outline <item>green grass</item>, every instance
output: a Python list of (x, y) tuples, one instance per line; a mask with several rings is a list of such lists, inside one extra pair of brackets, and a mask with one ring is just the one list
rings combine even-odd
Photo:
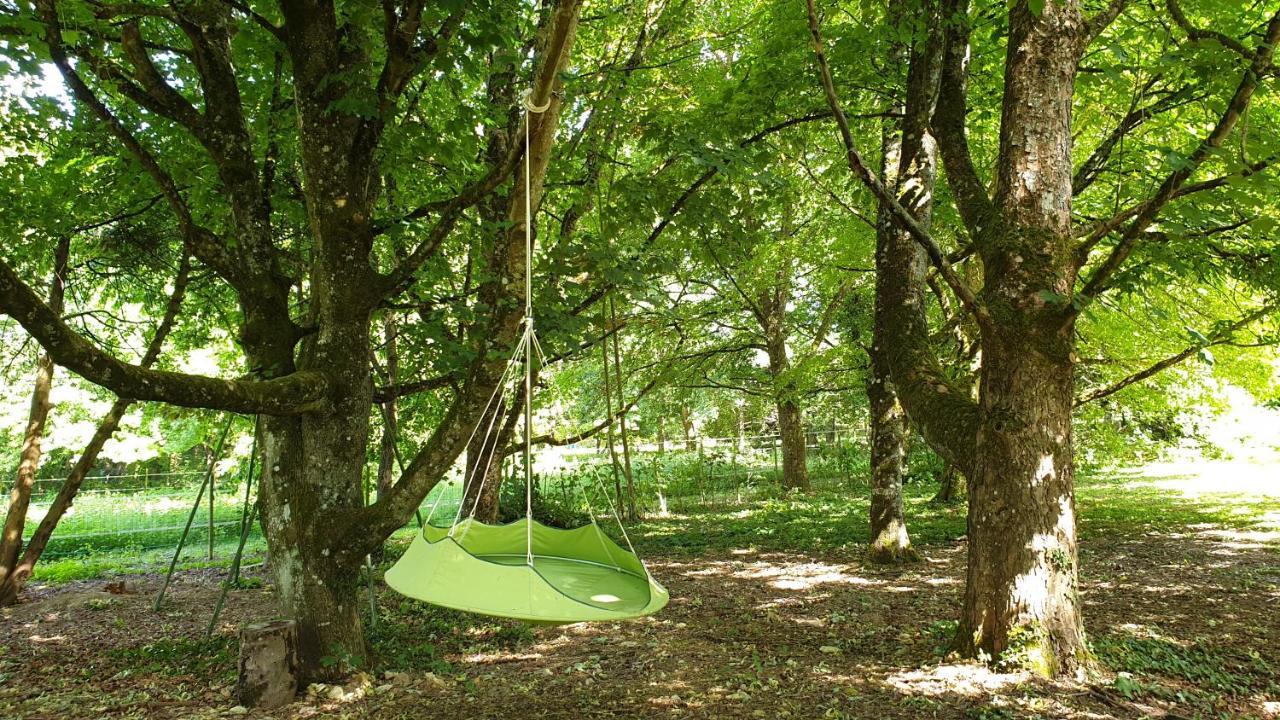
[(1280, 692), (1280, 668), (1273, 667), (1255, 650), (1246, 651), (1201, 638), (1187, 644), (1160, 637), (1156, 631), (1146, 627), (1146, 636), (1112, 633), (1094, 639), (1093, 648), (1104, 665), (1119, 673), (1113, 685), (1117, 691), (1129, 698), (1147, 695), (1167, 700), (1212, 707), (1220, 696), (1242, 698), (1256, 694), (1273, 695)]
[[(170, 547), (143, 549), (118, 546), (110, 550), (43, 560), (36, 566), (36, 581), (58, 584), (72, 581), (160, 571), (166, 570), (178, 541), (174, 538)], [(214, 558), (209, 561), (207, 541), (194, 536), (185, 548), (177, 566), (180, 571), (211, 567), (224, 568), (228, 566), (238, 543), (238, 537), (216, 537), (214, 548)], [(256, 532), (245, 545), (244, 564), (257, 562), (265, 557), (265, 541)]]
[(229, 682), (234, 680), (236, 671), (236, 639), (229, 635), (216, 635), (210, 638), (193, 639), (185, 638), (166, 639), (136, 647), (108, 650), (106, 654), (119, 672), (156, 674), (174, 677), (190, 675), (204, 677), (214, 677)]
[(1268, 497), (1231, 492), (1214, 493), (1191, 497), (1158, 485), (1157, 481), (1171, 478), (1137, 478), (1104, 474), (1084, 478), (1078, 483), (1077, 496), (1082, 536), (1124, 534), (1137, 536), (1147, 532), (1167, 533), (1184, 531), (1190, 527), (1210, 525), (1232, 530), (1249, 530), (1263, 524), (1269, 514), (1280, 512), (1280, 497)]
[[(807, 496), (793, 495), (758, 500), (732, 510), (701, 510), (666, 518), (653, 518), (639, 525), (631, 537), (646, 548), (681, 553), (693, 553), (749, 547), (761, 550), (821, 551), (856, 547), (869, 542), (869, 497), (866, 488), (854, 487), (847, 490), (820, 490)], [(913, 542), (924, 545), (944, 543), (961, 537), (965, 532), (965, 508), (961, 505), (936, 505), (929, 502), (935, 492), (932, 487), (908, 486), (905, 490), (908, 520)]]
[[(806, 496), (784, 496), (757, 500), (733, 509), (697, 510), (667, 518), (653, 518), (640, 524), (631, 536), (645, 547), (684, 554), (749, 547), (761, 550), (830, 550), (857, 547), (869, 542), (869, 492), (865, 486), (854, 485), (846, 489), (825, 488)], [(1153, 484), (1151, 480), (1108, 475), (1081, 477), (1076, 491), (1081, 539), (1120, 536), (1137, 537), (1150, 532), (1166, 533), (1183, 532), (1189, 528), (1213, 526), (1229, 530), (1255, 530), (1280, 515), (1280, 498), (1232, 493), (1190, 497)], [(965, 535), (965, 505), (937, 505), (930, 502), (935, 490), (932, 485), (910, 484), (904, 488), (907, 520), (913, 543), (922, 547), (950, 542)]]
[[(636, 485), (647, 519), (628, 531), (643, 551), (688, 554), (750, 547), (762, 550), (828, 551), (860, 547), (869, 541), (869, 491), (864, 482), (863, 458), (838, 447), (813, 453), (815, 491), (807, 495), (781, 494), (768, 452), (704, 456), (707, 466), (699, 466), (697, 453), (673, 452), (660, 459), (636, 455)], [(195, 491), (182, 502), (180, 491), (152, 489), (122, 505), (103, 504), (103, 495), (78, 501), (75, 522), (59, 530), (50, 553), (37, 569), (38, 581), (56, 582), (164, 569), (171, 557), (181, 531), (134, 532), (113, 536), (107, 530), (184, 521)], [(1249, 530), (1280, 516), (1280, 498), (1237, 494), (1210, 494), (1192, 498), (1144, 479), (1112, 474), (1082, 476), (1077, 487), (1079, 524), (1082, 539), (1181, 532), (1188, 528), (1212, 526), (1232, 530)], [(610, 506), (600, 493), (594, 473), (607, 473), (599, 479), (611, 484), (607, 466), (581, 465), (553, 478), (543, 478), (534, 515), (555, 525), (587, 522), (586, 501), (589, 497), (598, 517)], [(930, 502), (935, 490), (933, 483), (912, 481), (904, 489), (909, 529), (914, 543), (921, 548), (951, 542), (965, 534), (965, 505), (937, 505)], [(220, 527), (215, 539), (215, 560), (207, 560), (207, 516), (196, 521), (179, 567), (226, 566), (235, 548), (237, 528), (233, 523)], [(433, 522), (445, 523), (452, 519), (460, 494), (457, 483), (436, 490), (443, 497)], [(218, 520), (238, 518), (238, 495), (226, 488), (218, 494)], [(265, 547), (255, 528), (246, 557), (260, 559)], [(658, 515), (659, 492), (666, 499), (670, 517)], [(605, 530), (617, 536), (616, 526), (609, 518), (600, 518)], [(65, 534), (96, 533), (103, 535), (65, 539)], [(140, 519), (129, 517), (140, 508), (151, 510)], [(503, 498), (506, 505), (523, 505), (513, 496)], [(437, 498), (434, 493), (424, 505), (424, 511)]]

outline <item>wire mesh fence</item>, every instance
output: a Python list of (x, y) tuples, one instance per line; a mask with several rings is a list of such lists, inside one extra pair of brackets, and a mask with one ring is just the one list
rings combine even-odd
[[(630, 448), (631, 473), (637, 508), (643, 514), (665, 514), (732, 507), (784, 492), (782, 439), (776, 434), (721, 437), (694, 437), (675, 443), (640, 442)], [(580, 443), (569, 447), (534, 450), (535, 495), (549, 505), (564, 508), (581, 507), (584, 512), (616, 512), (617, 498), (628, 498), (622, 449), (616, 447), (618, 470), (615, 476), (613, 458), (606, 444)], [(808, 431), (805, 437), (806, 466), (810, 485), (818, 489), (844, 487), (863, 482), (868, 475), (866, 430), (842, 427)], [(447, 524), (455, 517), (462, 498), (462, 473), (454, 473), (428, 495), (421, 512), (436, 524)], [(504, 471), (505, 483), (521, 483), (523, 458), (516, 455), (508, 457)]]
[[(115, 553), (131, 554), (144, 559), (169, 559), (190, 519), (191, 524), (181, 560), (190, 561), (229, 558), (239, 540), (245, 501), (244, 473), (236, 471), (213, 476), (212, 493), (204, 486), (205, 471), (93, 476), (86, 478), (71, 507), (59, 522), (42, 557), (52, 560)], [(55, 498), (63, 480), (59, 479), (37, 480), (24, 533), (28, 541)], [(263, 545), (257, 528), (251, 528), (249, 548), (258, 553)]]
[[(88, 477), (52, 536), (42, 562), (87, 560), (102, 557), (126, 558), (130, 567), (162, 566), (170, 560), (190, 519), (190, 526), (179, 563), (228, 563), (239, 541), (245, 509), (246, 467), (233, 467), (214, 473), (211, 492), (202, 488), (206, 471), (101, 475)], [(638, 442), (629, 449), (637, 510), (647, 515), (733, 507), (782, 492), (782, 450), (779, 436), (775, 434), (726, 437), (696, 437), (674, 443)], [(597, 442), (535, 451), (534, 470), (538, 500), (544, 507), (574, 508), (603, 515), (614, 514), (618, 498), (627, 496), (626, 482), (621, 471), (615, 480), (613, 459), (607, 446)], [(847, 486), (866, 477), (866, 433), (857, 429), (832, 428), (806, 433), (806, 462), (811, 485), (820, 488)], [(421, 517), (439, 525), (454, 520), (462, 500), (462, 459), (421, 505)], [(37, 480), (24, 534), (29, 539), (57, 494), (61, 478)], [(255, 562), (266, 553), (259, 523), (255, 522), (249, 532), (245, 562)], [(507, 488), (518, 487), (523, 501), (522, 458), (514, 454), (506, 460)], [(621, 469), (622, 449), (616, 448)]]

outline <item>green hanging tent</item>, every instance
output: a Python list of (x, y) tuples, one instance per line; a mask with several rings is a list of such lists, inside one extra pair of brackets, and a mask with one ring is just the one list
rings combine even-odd
[[(612, 511), (628, 549), (624, 550), (599, 528), (592, 510), (590, 525), (568, 530), (545, 526), (532, 520), (532, 384), (534, 354), (545, 362), (533, 323), (531, 261), (533, 254), (530, 195), (531, 185), (526, 165), (525, 220), (526, 261), (524, 330), (466, 446), (471, 447), (485, 417), (496, 418), (509, 384), (523, 379), (524, 410), (526, 517), (508, 525), (490, 526), (475, 520), (475, 503), (466, 519), (461, 518), (466, 502), (461, 502), (449, 528), (429, 524), (444, 493), (439, 491), (426, 519), (407, 551), (384, 576), (389, 586), (403, 595), (452, 609), (547, 624), (618, 620), (656, 613), (668, 603), (668, 591), (651, 576), (635, 552), (615, 507)], [(493, 454), (481, 469), (478, 457), (467, 475), (482, 478), (474, 497), (481, 497)], [(542, 112), (549, 105), (535, 106), (526, 92), (524, 104), (528, 113)], [(495, 423), (490, 419), (481, 447), (490, 447)], [(526, 116), (526, 158), (529, 153), (528, 120)]]
[[(655, 613), (667, 604), (668, 594), (634, 554), (618, 546), (595, 523), (569, 530), (548, 527), (526, 518), (506, 525), (492, 526), (468, 519), (450, 528), (424, 526), (400, 561), (386, 573), (386, 583), (401, 594), (447, 608), (538, 623), (555, 624), (623, 619)], [(532, 534), (532, 557), (528, 556), (527, 536)]]

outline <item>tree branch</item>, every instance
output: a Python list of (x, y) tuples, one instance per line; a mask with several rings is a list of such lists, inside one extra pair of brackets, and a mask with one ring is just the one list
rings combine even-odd
[(1270, 68), (1276, 44), (1280, 41), (1280, 10), (1271, 19), (1264, 39), (1254, 53), (1250, 64), (1226, 108), (1212, 131), (1180, 166), (1169, 174), (1152, 198), (1146, 202), (1126, 229), (1115, 247), (1086, 283), (1079, 295), (1082, 302), (1073, 303), (1074, 314), (1106, 288), (1109, 279), (1126, 261), (1144, 232), (1170, 200), (1174, 198), (1185, 183), (1213, 151), (1221, 147), (1248, 107), (1261, 79)]
[(893, 219), (924, 248), (932, 263), (980, 326), (987, 331), (994, 331), (994, 324), (987, 310), (954, 271), (931, 236), (879, 180), (866, 164), (858, 151), (846, 118), (841, 108), (823, 46), (817, 13), (812, 0), (806, 0), (809, 17), (809, 27), (819, 68), (822, 85), (846, 151), (846, 159), (851, 171), (889, 211)]
[(937, 101), (933, 111), (932, 128), (961, 219), (972, 240), (976, 240), (997, 225), (999, 216), (972, 158), (967, 138), (967, 85), (970, 29), (967, 0), (948, 0), (943, 7), (943, 21), (945, 37), (941, 75)]
[(1177, 0), (1165, 0), (1165, 5), (1170, 17), (1187, 35), (1190, 40), (1212, 40), (1248, 59), (1252, 59), (1254, 54), (1243, 43), (1220, 32), (1198, 28), (1187, 19)]
[(173, 405), (275, 415), (294, 415), (322, 408), (327, 404), (328, 381), (323, 374), (313, 371), (301, 371), (273, 380), (231, 380), (155, 370), (128, 364), (110, 355), (74, 331), (22, 281), (8, 264), (0, 259), (0, 311), (18, 321), (45, 349), (55, 362), (89, 381), (130, 399), (166, 402)]
[(1082, 38), (1085, 48), (1098, 37), (1114, 21), (1127, 5), (1128, 0), (1112, 0), (1108, 5), (1086, 21)]
[(1209, 347), (1231, 343), (1233, 333), (1274, 312), (1276, 306), (1269, 305), (1258, 309), (1240, 318), (1215, 332), (1213, 338), (1190, 346), (1180, 352), (1159, 361), (1142, 370), (1129, 375), (1111, 385), (1097, 388), (1087, 392), (1075, 400), (1076, 407), (1114, 394), (1132, 385), (1143, 381), (1179, 363)]
[(169, 173), (162, 168), (154, 157), (95, 94), (71, 64), (63, 41), (55, 3), (51, 0), (40, 0), (38, 7), (45, 27), (45, 41), (49, 48), (51, 58), (76, 99), (90, 109), (155, 181), (178, 220), (179, 227), (188, 245), (202, 261), (229, 281), (238, 275), (234, 261), (214, 235), (195, 222), (189, 207)]

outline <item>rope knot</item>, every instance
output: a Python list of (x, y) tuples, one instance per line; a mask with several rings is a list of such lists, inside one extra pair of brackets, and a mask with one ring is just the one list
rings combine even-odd
[(524, 91), (522, 95), (522, 104), (525, 109), (531, 113), (542, 113), (549, 109), (551, 102), (550, 95), (545, 103), (539, 106), (533, 104), (533, 96), (534, 90), (530, 88)]

